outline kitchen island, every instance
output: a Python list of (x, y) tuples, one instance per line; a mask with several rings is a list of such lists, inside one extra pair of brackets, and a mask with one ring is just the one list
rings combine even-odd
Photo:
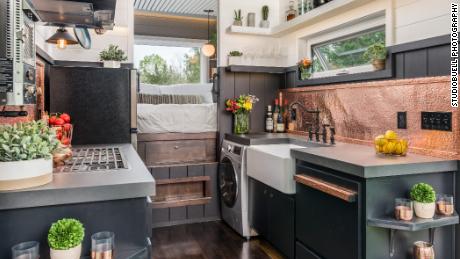
[[(454, 245), (455, 239), (455, 226), (459, 222), (456, 214), (450, 217), (436, 217), (432, 220), (414, 220), (408, 223), (402, 223), (394, 220), (394, 198), (408, 198), (410, 189), (415, 183), (424, 182), (433, 186), (437, 193), (455, 195), (456, 172), (458, 171), (458, 161), (408, 153), (406, 157), (392, 157), (375, 154), (373, 147), (343, 143), (328, 145), (314, 142), (307, 145), (307, 137), (287, 134), (250, 134), (227, 136), (231, 140), (248, 145), (261, 145), (290, 143), (306, 147), (291, 149), (291, 155), (296, 161), (296, 192), (294, 196), (295, 204), (286, 207), (292, 208), (293, 212), (284, 211), (284, 215), (293, 215), (295, 221), (291, 235), (295, 236), (295, 258), (387, 259), (392, 258), (402, 259), (411, 257), (413, 243), (420, 240), (435, 242), (436, 258), (455, 258), (460, 248), (458, 244)], [(254, 188), (249, 193), (256, 198), (262, 195), (257, 193), (263, 183), (255, 181)], [(260, 206), (252, 206), (253, 219), (259, 220), (261, 214), (256, 210), (261, 210)], [(289, 196), (269, 189), (269, 192), (289, 200)], [(260, 222), (250, 222), (257, 227)], [(268, 222), (268, 227), (276, 222)], [(278, 211), (277, 207), (271, 210)]]
[[(87, 170), (72, 169), (67, 172), (55, 172), (51, 183), (40, 187), (4, 192), (0, 192), (0, 231), (2, 235), (0, 245), (0, 258), (11, 258), (10, 249), (12, 245), (26, 241), (35, 240), (40, 242), (41, 258), (49, 258), (49, 249), (46, 238), (51, 223), (62, 218), (77, 218), (84, 224), (85, 232), (82, 256), (89, 255), (91, 244), (90, 236), (94, 233), (106, 230), (114, 232), (116, 236), (116, 255), (125, 257), (150, 246), (150, 226), (151, 218), (149, 206), (149, 197), (155, 195), (155, 181), (130, 143), (117, 145), (91, 146), (77, 146), (72, 150), (89, 150), (94, 153), (92, 157), (94, 161), (80, 163), (84, 166), (92, 163), (93, 167), (88, 167)], [(111, 168), (107, 165), (104, 154), (100, 150), (116, 150), (123, 161), (124, 167)], [(68, 168), (76, 168), (76, 163)], [(108, 169), (100, 169), (106, 165)]]

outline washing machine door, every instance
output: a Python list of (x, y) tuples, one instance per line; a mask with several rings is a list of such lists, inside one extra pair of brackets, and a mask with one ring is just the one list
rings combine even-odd
[(238, 197), (238, 184), (237, 169), (235, 163), (228, 157), (224, 157), (221, 161), (219, 171), (219, 179), (220, 193), (222, 204), (228, 207), (231, 208), (235, 205)]

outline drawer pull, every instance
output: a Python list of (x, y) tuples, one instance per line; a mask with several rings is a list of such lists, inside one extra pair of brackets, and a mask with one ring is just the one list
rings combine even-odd
[(314, 177), (303, 175), (295, 175), (294, 178), (296, 182), (325, 193), (330, 195), (348, 202), (355, 202), (357, 197), (357, 192), (335, 184), (327, 182), (323, 180)]
[(179, 146), (175, 145), (177, 146), (174, 146), (174, 149), (179, 149)]

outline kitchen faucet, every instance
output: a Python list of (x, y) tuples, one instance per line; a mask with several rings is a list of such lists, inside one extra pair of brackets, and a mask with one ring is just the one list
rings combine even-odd
[(313, 135), (315, 135), (316, 142), (320, 142), (320, 136), (321, 134), (323, 143), (327, 143), (327, 127), (329, 127), (330, 131), (330, 144), (335, 144), (335, 128), (330, 126), (329, 124), (322, 124), (322, 131), (320, 134), (320, 128), (319, 117), (320, 113), (319, 109), (315, 109), (313, 110), (307, 109), (304, 105), (297, 101), (292, 103), (291, 103), (288, 108), (289, 112), (292, 111), (293, 106), (297, 106), (301, 108), (304, 112), (310, 113), (315, 115), (314, 124), (314, 133), (313, 130), (313, 124), (311, 123), (306, 123), (304, 124), (308, 126), (308, 139), (313, 142)]

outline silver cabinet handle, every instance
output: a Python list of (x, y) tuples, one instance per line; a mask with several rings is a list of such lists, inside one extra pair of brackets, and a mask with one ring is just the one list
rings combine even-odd
[(174, 149), (179, 149), (179, 146), (174, 146)]

